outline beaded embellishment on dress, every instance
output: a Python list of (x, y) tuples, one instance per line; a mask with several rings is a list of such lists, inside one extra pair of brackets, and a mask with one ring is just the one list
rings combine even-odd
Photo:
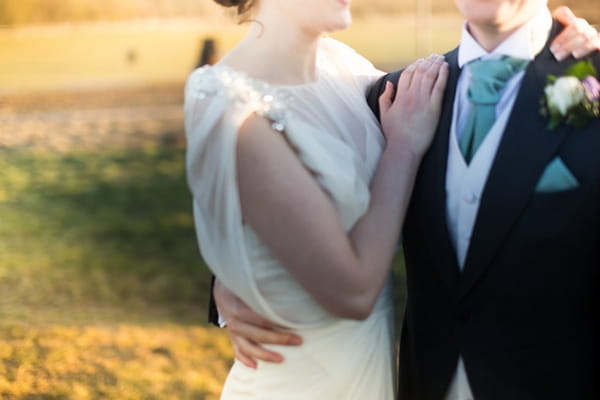
[(271, 127), (278, 132), (283, 132), (286, 128), (289, 111), (286, 105), (292, 100), (292, 96), (262, 81), (250, 78), (244, 73), (225, 66), (219, 65), (215, 66), (204, 66), (194, 72), (192, 85), (198, 98), (202, 100), (217, 96), (226, 96), (237, 101), (246, 103), (256, 110), (257, 114), (271, 121)]

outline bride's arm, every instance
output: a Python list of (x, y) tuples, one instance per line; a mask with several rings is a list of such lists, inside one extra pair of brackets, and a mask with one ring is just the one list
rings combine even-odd
[[(237, 146), (237, 166), (240, 197), (244, 219), (289, 270), (323, 307), (338, 315), (353, 318), (362, 318), (368, 315), (387, 276), (420, 159), (430, 142), (436, 125), (448, 70), (439, 56), (435, 61), (421, 61), (420, 68), (409, 67), (398, 83), (398, 94), (392, 103), (392, 89), (389, 85), (381, 98), (382, 118), (388, 141), (373, 183), (370, 207), (348, 236), (343, 229), (330, 201), (302, 165), (281, 136), (273, 134), (268, 124), (261, 118), (252, 118), (242, 128)], [(300, 345), (301, 338), (261, 317), (217, 281), (215, 285), (214, 296), (228, 325), (228, 331), (237, 358), (249, 367), (255, 368), (257, 359), (272, 362), (282, 362), (282, 356), (257, 344)]]
[(258, 116), (249, 118), (240, 129), (237, 145), (237, 169), (240, 198), (244, 220), (291, 274), (312, 296), (319, 304), (332, 314), (345, 318), (364, 319), (369, 315), (387, 278), (420, 160), (430, 143), (437, 124), (447, 73), (447, 67), (441, 56), (435, 56), (406, 70), (398, 84), (398, 94), (394, 102), (390, 101), (393, 89), (389, 86), (381, 99), (383, 127), (387, 141), (371, 186), (371, 199), (368, 210), (347, 236), (331, 200), (306, 169), (283, 137), (273, 132), (268, 121)]

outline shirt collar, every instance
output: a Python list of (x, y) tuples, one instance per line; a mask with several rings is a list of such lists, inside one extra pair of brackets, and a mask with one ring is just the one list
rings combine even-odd
[(466, 22), (463, 26), (462, 35), (458, 53), (458, 62), (460, 69), (469, 62), (479, 58), (494, 58), (505, 55), (528, 60), (533, 60), (537, 54), (541, 52), (545, 46), (547, 40), (552, 26), (552, 16), (547, 6), (543, 6), (539, 12), (499, 45), (493, 51), (488, 53), (484, 48), (482, 48), (468, 30)]

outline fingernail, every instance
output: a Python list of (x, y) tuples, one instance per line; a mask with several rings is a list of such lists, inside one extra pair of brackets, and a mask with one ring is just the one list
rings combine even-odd
[(302, 343), (302, 339), (299, 337), (294, 336), (290, 338), (289, 343), (292, 345), (301, 345)]
[(280, 363), (284, 361), (282, 360), (284, 360), (282, 356), (273, 356), (271, 359), (271, 361), (275, 363)]
[(556, 53), (560, 48), (560, 46), (555, 44), (554, 44), (550, 46), (550, 50), (553, 54), (557, 54)]
[(564, 51), (560, 50), (554, 53), (555, 57), (558, 61), (562, 61), (563, 60), (567, 57), (567, 53)]

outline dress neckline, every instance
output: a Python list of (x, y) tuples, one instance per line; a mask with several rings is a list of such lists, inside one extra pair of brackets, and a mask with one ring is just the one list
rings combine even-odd
[(207, 67), (216, 71), (221, 70), (250, 82), (256, 87), (291, 90), (296, 89), (300, 89), (314, 87), (323, 81), (323, 70), (317, 63), (317, 76), (314, 81), (298, 84), (281, 84), (271, 83), (262, 79), (251, 77), (245, 72), (225, 64), (217, 64)]

